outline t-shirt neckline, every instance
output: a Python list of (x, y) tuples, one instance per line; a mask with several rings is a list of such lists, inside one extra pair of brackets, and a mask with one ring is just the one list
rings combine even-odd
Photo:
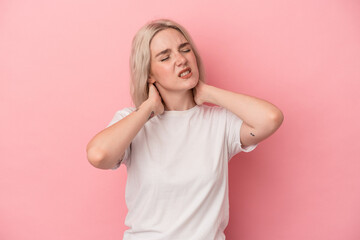
[(191, 113), (195, 111), (199, 108), (199, 105), (195, 105), (195, 106), (189, 109), (185, 110), (178, 111), (176, 110), (171, 110), (165, 111), (159, 116), (183, 116)]

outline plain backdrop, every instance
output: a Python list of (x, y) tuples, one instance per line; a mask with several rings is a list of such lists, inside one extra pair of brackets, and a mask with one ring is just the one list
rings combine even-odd
[(38, 1), (2, 0), (0, 4), (0, 220), (0, 239), (7, 240), (99, 240), (120, 240), (126, 227), (124, 221), (127, 211), (124, 196), (127, 168), (123, 165), (116, 171), (96, 169), (89, 164), (86, 157), (86, 145), (95, 134), (105, 128), (117, 110), (132, 105), (129, 90), (129, 69), (128, 62), (132, 38), (139, 28), (152, 19), (170, 18), (182, 24), (191, 34), (204, 61), (208, 84), (221, 88), (265, 99), (280, 108), (285, 116), (283, 124), (276, 133), (259, 144), (254, 152), (237, 154), (229, 163), (230, 221), (225, 233), (230, 240), (360, 240), (360, 175), (359, 141), (360, 37), (360, 2), (353, 0), (310, 0), (288, 1), (280, 0), (170, 1), (156, 0), (118, 1), (68, 0), (64, 1), (46, 0)]

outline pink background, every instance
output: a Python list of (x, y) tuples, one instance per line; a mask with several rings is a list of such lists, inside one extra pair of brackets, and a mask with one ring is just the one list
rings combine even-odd
[(120, 240), (125, 229), (124, 221), (127, 211), (124, 198), (126, 167), (122, 166), (116, 171), (94, 169), (87, 161), (85, 149), (90, 139), (108, 124), (117, 110), (130, 106), (128, 61), (132, 37), (145, 22), (155, 18), (169, 17), (183, 24), (192, 35), (203, 59), (209, 85), (266, 99), (283, 110), (285, 118), (279, 130), (250, 153), (240, 153), (229, 162), (230, 210), (230, 222), (226, 231), (227, 239), (256, 240), (360, 240), (360, 195), (359, 120), (360, 58), (360, 3), (354, 0), (250, 1), (162, 1), (158, 0), (148, 1), (22, 1), (0, 1), (0, 150), (1, 154), (0, 181), (0, 240), (80, 240)]

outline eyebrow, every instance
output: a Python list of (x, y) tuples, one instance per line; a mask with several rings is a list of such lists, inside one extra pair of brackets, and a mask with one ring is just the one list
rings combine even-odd
[[(162, 51), (157, 54), (156, 54), (155, 58), (159, 56), (160, 55), (167, 53), (171, 50), (170, 49), (166, 49)], [(180, 44), (178, 48), (179, 49), (180, 49), (185, 46), (188, 45), (190, 45), (189, 42), (185, 42), (185, 43)]]

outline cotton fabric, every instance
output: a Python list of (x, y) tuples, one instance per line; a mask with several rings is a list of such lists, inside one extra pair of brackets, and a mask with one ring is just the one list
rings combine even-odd
[[(128, 212), (124, 224), (130, 228), (124, 232), (123, 240), (224, 240), (225, 236), (223, 232), (229, 221), (228, 176), (228, 163), (233, 156), (242, 151), (249, 152), (255, 149), (257, 145), (242, 148), (240, 140), (240, 131), (243, 121), (229, 110), (219, 106), (197, 105), (193, 108), (183, 111), (167, 111), (148, 120), (135, 137), (125, 152), (124, 158), (112, 170), (116, 169), (123, 163), (127, 169), (127, 178), (125, 196)], [(125, 117), (136, 109), (130, 107), (117, 111), (108, 127)]]

